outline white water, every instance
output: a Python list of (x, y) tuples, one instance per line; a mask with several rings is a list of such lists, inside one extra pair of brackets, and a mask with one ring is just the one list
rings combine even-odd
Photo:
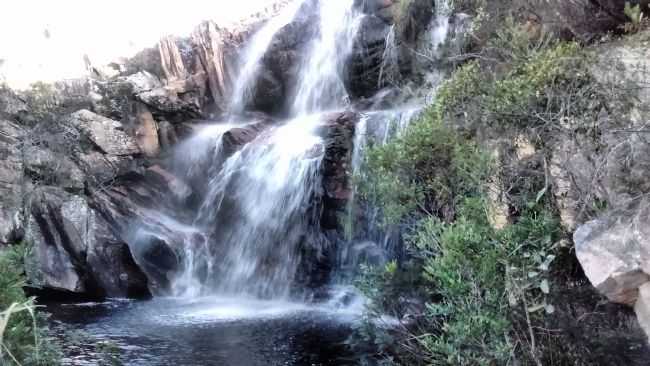
[[(224, 149), (224, 135), (233, 128), (247, 125), (224, 123), (208, 125), (177, 148), (174, 163), (176, 173), (192, 183), (199, 200), (198, 209), (188, 223), (168, 222), (165, 228), (152, 229), (150, 224), (144, 234), (171, 241), (182, 260), (179, 272), (171, 278), (172, 295), (195, 299), (206, 295), (237, 299), (246, 298), (289, 301), (301, 263), (301, 251), (317, 234), (318, 213), (310, 206), (321, 187), (321, 167), (325, 146), (319, 131), (324, 112), (345, 109), (349, 103), (342, 76), (344, 65), (353, 50), (353, 43), (364, 15), (355, 8), (353, 0), (328, 1), (318, 2), (319, 31), (309, 43), (302, 63), (298, 66), (294, 97), (290, 104), (290, 119), (265, 128), (256, 138), (228, 155)], [(354, 175), (362, 176), (363, 157), (369, 144), (383, 144), (404, 130), (423, 105), (421, 100), (410, 107), (391, 110), (364, 112), (356, 128), (351, 168)], [(246, 54), (233, 95), (232, 111), (242, 110), (248, 101), (262, 61), (276, 33), (295, 18), (304, 0), (298, 0), (279, 17), (269, 22), (254, 36)], [(391, 235), (380, 235), (374, 221), (378, 219), (376, 210), (364, 213), (367, 219), (365, 231), (386, 254), (392, 251)], [(372, 247), (373, 242), (365, 240), (355, 247), (345, 246), (339, 253), (339, 266), (357, 266), (359, 252)], [(432, 23), (429, 40), (432, 48), (437, 49), (447, 35), (448, 19), (439, 15)], [(394, 32), (388, 33), (385, 68), (396, 61)], [(353, 187), (348, 214), (349, 226), (354, 230), (357, 188)], [(350, 290), (339, 288), (331, 301), (349, 302)]]
[(281, 11), (278, 16), (272, 18), (252, 37), (247, 46), (242, 59), (243, 66), (241, 68), (234, 86), (234, 90), (232, 96), (230, 110), (233, 113), (239, 113), (243, 112), (252, 95), (254, 84), (259, 73), (260, 64), (276, 33), (294, 19), (298, 11), (306, 0), (296, 0)]
[[(181, 257), (180, 271), (170, 280), (173, 295), (190, 298), (212, 295), (229, 298), (288, 299), (301, 263), (301, 251), (313, 238), (317, 231), (318, 213), (310, 205), (321, 186), (321, 164), (325, 148), (317, 127), (322, 124), (323, 112), (332, 109), (345, 109), (347, 96), (341, 75), (344, 61), (350, 53), (362, 15), (355, 10), (354, 0), (319, 1), (319, 31), (309, 43), (303, 62), (298, 67), (297, 93), (291, 111), (290, 119), (265, 128), (255, 139), (228, 156), (224, 143), (224, 135), (235, 126), (246, 128), (245, 124), (213, 124), (203, 128), (190, 139), (178, 147), (173, 161), (176, 173), (192, 183), (199, 197), (199, 208), (189, 223), (168, 222), (160, 227), (147, 226), (140, 234), (166, 240)], [(232, 97), (232, 112), (244, 110), (257, 76), (260, 64), (276, 33), (294, 18), (305, 0), (295, 2), (279, 16), (271, 20), (254, 35), (248, 48)]]
[(354, 0), (326, 0), (319, 3), (320, 18), (319, 23), (320, 35), (310, 43), (308, 54), (299, 72), (299, 80), (290, 114), (295, 116), (344, 107), (347, 103), (348, 96), (343, 82), (342, 73), (344, 63), (351, 53), (353, 48), (353, 43), (360, 26), (363, 16), (354, 5)]

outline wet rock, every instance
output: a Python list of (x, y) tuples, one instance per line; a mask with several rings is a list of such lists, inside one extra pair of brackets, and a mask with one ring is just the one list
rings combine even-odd
[(323, 172), (323, 178), (322, 182), (324, 194), (323, 201), (323, 212), (321, 220), (321, 225), (325, 230), (340, 229), (339, 217), (345, 209), (346, 205), (351, 194), (351, 189), (349, 183), (350, 173), (351, 155), (353, 144), (354, 127), (359, 118), (356, 113), (344, 112), (324, 117), (321, 133), (326, 137), (325, 153), (322, 166)]
[(383, 265), (386, 260), (386, 252), (379, 246), (375, 243), (370, 241), (362, 241), (364, 242), (353, 243), (348, 250), (348, 265), (350, 265), (352, 270), (356, 270), (360, 264), (366, 264), (372, 266), (376, 266)]
[(174, 126), (170, 122), (162, 120), (158, 124), (158, 137), (161, 149), (169, 149), (177, 144), (178, 138)]
[(191, 187), (178, 177), (158, 165), (155, 165), (147, 169), (146, 174), (146, 179), (151, 180), (161, 180), (157, 185), (166, 186), (168, 190), (172, 193), (174, 198), (181, 204), (187, 203), (187, 201), (193, 193)]
[(379, 81), (384, 52), (386, 48), (386, 38), (390, 30), (390, 25), (378, 17), (373, 15), (369, 15), (363, 19), (361, 27), (354, 46), (354, 50), (349, 62), (347, 79), (348, 89), (352, 96), (356, 98), (365, 97), (370, 97), (376, 93), (380, 88)]
[(236, 127), (231, 129), (225, 133), (222, 138), (222, 148), (224, 152), (224, 157), (228, 157), (245, 145), (255, 139), (266, 129), (273, 124), (273, 120), (267, 118), (263, 118), (258, 121), (242, 127)]
[(181, 259), (168, 242), (164, 239), (156, 235), (152, 234), (143, 233), (133, 240), (133, 247), (135, 248), (137, 257), (140, 265), (147, 274), (153, 294), (161, 294), (168, 291), (173, 277), (181, 267)]
[(650, 337), (650, 282), (648, 282), (639, 287), (639, 295), (634, 307), (634, 308), (639, 324), (646, 334)]
[(261, 111), (272, 114), (281, 112), (284, 106), (283, 101), (285, 97), (285, 84), (277, 78), (275, 74), (268, 69), (264, 68), (260, 73), (252, 93), (251, 102), (249, 107), (253, 110)]

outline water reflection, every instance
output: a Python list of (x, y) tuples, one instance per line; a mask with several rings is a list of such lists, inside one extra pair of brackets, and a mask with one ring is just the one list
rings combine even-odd
[(161, 298), (146, 302), (114, 301), (99, 303), (61, 304), (47, 306), (58, 334), (67, 333), (64, 351), (66, 355), (64, 365), (98, 365), (102, 355), (96, 354), (95, 343), (108, 341), (117, 347), (120, 361), (125, 365), (221, 365), (225, 366), (312, 365), (355, 365), (354, 356), (347, 351), (343, 343), (349, 334), (354, 321), (358, 319), (358, 314), (347, 309), (342, 311), (327, 305), (317, 305), (311, 306), (297, 303), (262, 301), (250, 299), (228, 299), (211, 297), (191, 300)]

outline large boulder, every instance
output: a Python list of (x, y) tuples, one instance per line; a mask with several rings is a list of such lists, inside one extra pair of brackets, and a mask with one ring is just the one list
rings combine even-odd
[(137, 143), (125, 132), (121, 123), (96, 114), (87, 110), (80, 110), (70, 115), (64, 122), (78, 130), (81, 134), (95, 145), (104, 154), (116, 156), (125, 156), (134, 155), (140, 153)]
[(73, 195), (55, 187), (42, 187), (33, 192), (30, 200), (26, 234), (26, 239), (32, 246), (32, 254), (29, 258), (27, 272), (31, 285), (44, 288), (92, 296), (131, 297), (145, 297), (149, 295), (146, 278), (135, 263), (126, 243), (116, 240), (106, 221), (91, 208), (84, 197)]
[(635, 203), (629, 207), (615, 211), (598, 220), (591, 221), (579, 227), (574, 234), (574, 238), (576, 254), (582, 266), (585, 273), (595, 287), (612, 301), (627, 304), (634, 304), (638, 296), (638, 288), (643, 284), (650, 281), (650, 243), (647, 230), (650, 226), (650, 207), (646, 200)]

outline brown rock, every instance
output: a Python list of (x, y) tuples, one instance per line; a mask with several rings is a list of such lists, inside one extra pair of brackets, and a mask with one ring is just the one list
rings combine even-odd
[(157, 124), (147, 106), (139, 102), (136, 107), (136, 121), (137, 125), (135, 131), (135, 135), (139, 149), (148, 157), (156, 157), (160, 152), (160, 146), (158, 136), (158, 131)]
[(198, 60), (207, 74), (209, 88), (213, 101), (221, 110), (225, 110), (227, 104), (227, 100), (232, 83), (232, 78), (226, 57), (226, 45), (227, 31), (220, 28), (213, 22), (207, 21), (198, 26), (192, 35), (192, 39), (197, 51)]
[(161, 58), (162, 68), (168, 83), (177, 80), (185, 80), (188, 76), (184, 63), (174, 37), (169, 36), (161, 39), (159, 43), (159, 49)]

